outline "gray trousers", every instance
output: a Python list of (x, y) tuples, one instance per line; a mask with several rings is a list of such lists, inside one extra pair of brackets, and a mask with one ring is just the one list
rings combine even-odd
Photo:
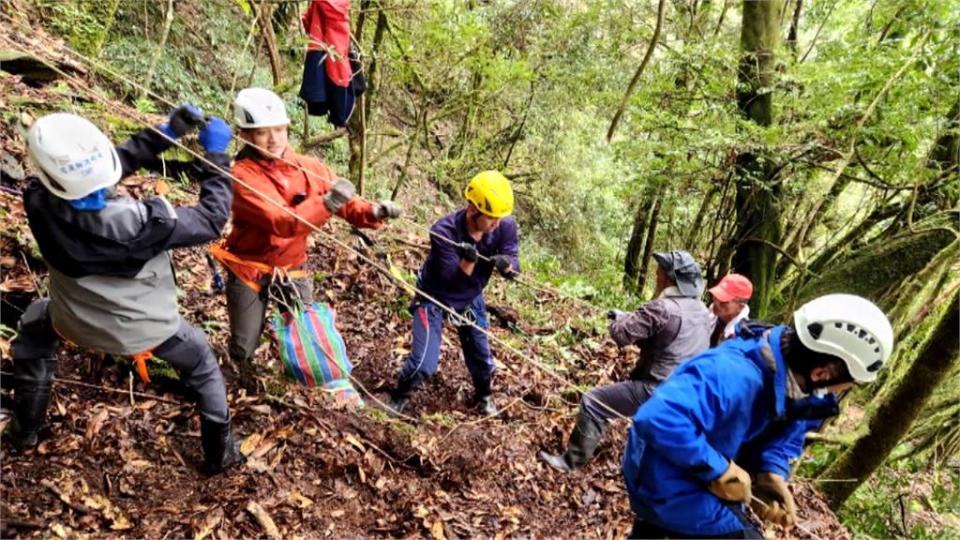
[[(270, 275), (261, 282), (262, 290), (258, 293), (245, 284), (229, 270), (226, 286), (227, 308), (230, 325), (229, 353), (231, 358), (238, 361), (245, 361), (253, 356), (265, 327), (267, 310), (270, 301), (280, 298), (279, 307), (284, 312), (292, 302), (293, 293), (288, 288), (270, 283)], [(311, 304), (314, 300), (313, 280), (311, 276), (302, 278), (292, 279), (290, 283), (304, 304)]]
[(652, 396), (654, 387), (651, 383), (633, 380), (629, 380), (594, 388), (585, 394), (581, 401), (581, 412), (597, 422), (600, 426), (605, 427), (609, 420), (617, 418), (621, 415), (629, 418), (633, 417), (639, 407)]
[[(153, 350), (153, 355), (169, 363), (178, 373), (181, 380), (197, 400), (201, 416), (213, 422), (224, 423), (230, 419), (224, 382), (216, 357), (203, 331), (192, 326), (181, 318), (177, 332)], [(14, 375), (17, 393), (29, 394), (38, 390), (46, 391), (54, 374), (55, 369), (44, 369), (44, 364), (54, 367), (59, 338), (53, 329), (48, 312), (49, 299), (41, 299), (32, 303), (25, 312), (19, 324), (19, 332), (13, 343)]]

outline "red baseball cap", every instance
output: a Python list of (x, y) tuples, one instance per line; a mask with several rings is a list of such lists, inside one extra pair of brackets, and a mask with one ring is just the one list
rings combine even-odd
[(708, 290), (714, 299), (721, 302), (727, 302), (735, 300), (748, 300), (752, 297), (753, 287), (749, 279), (742, 275), (734, 273), (729, 273), (722, 278), (720, 282)]

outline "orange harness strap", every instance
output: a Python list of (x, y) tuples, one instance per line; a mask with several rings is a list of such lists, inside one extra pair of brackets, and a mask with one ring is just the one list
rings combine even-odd
[(154, 358), (152, 349), (134, 354), (131, 357), (136, 367), (137, 372), (140, 378), (144, 383), (148, 384), (151, 382), (148, 374), (147, 365), (147, 361)]
[[(263, 274), (272, 275), (276, 269), (282, 270), (291, 278), (298, 278), (305, 277), (310, 274), (304, 270), (298, 270), (288, 271), (283, 267), (276, 267), (256, 261), (251, 261), (241, 258), (225, 249), (221, 244), (212, 244), (209, 249), (212, 256), (217, 260), (229, 268), (231, 263), (247, 267), (255, 270)], [(256, 292), (260, 292), (263, 286), (258, 282), (248, 280), (235, 273), (233, 274), (246, 285)]]

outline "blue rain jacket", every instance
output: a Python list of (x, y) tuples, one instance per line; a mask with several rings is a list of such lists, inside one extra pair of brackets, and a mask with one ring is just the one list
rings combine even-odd
[(623, 461), (623, 472), (632, 508), (638, 518), (669, 530), (689, 535), (715, 536), (742, 530), (745, 525), (732, 509), (738, 504), (722, 500), (708, 491), (708, 484), (727, 470), (730, 459), (751, 473), (772, 472), (788, 478), (791, 461), (802, 453), (804, 434), (815, 425), (809, 417), (837, 414), (835, 396), (792, 401), (787, 399), (787, 369), (780, 346), (780, 338), (786, 326), (777, 326), (764, 333), (762, 327), (740, 326), (738, 336), (698, 355), (678, 367), (634, 416)]

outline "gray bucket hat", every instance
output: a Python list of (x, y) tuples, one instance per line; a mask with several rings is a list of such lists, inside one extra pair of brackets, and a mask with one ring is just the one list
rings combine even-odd
[(701, 274), (701, 269), (690, 253), (683, 250), (674, 250), (676, 251), (654, 253), (653, 256), (659, 265), (676, 284), (681, 293), (685, 296), (697, 298), (702, 294), (704, 284)]

